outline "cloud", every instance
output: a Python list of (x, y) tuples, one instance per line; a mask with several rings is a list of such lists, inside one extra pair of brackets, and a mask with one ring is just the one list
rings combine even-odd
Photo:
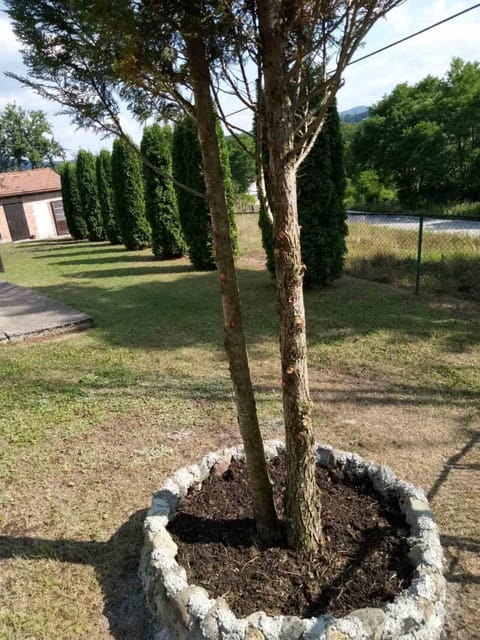
[[(345, 83), (338, 95), (339, 109), (345, 109), (362, 104), (369, 105), (379, 100), (401, 82), (415, 83), (429, 74), (437, 76), (444, 76), (449, 67), (453, 57), (459, 57), (470, 61), (480, 58), (478, 46), (478, 34), (480, 30), (480, 8), (479, 8), (370, 58), (350, 66), (343, 75)], [(387, 18), (378, 23), (367, 36), (365, 46), (357, 52), (356, 58), (368, 53), (452, 15), (470, 6), (469, 2), (453, 2), (449, 0), (415, 1), (411, 0), (391, 11)]]

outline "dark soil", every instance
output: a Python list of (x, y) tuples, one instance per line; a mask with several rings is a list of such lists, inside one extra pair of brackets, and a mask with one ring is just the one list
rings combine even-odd
[[(379, 503), (369, 482), (359, 483), (338, 470), (319, 470), (317, 480), (322, 493), (322, 511), (325, 545), (316, 556), (306, 558), (288, 549), (285, 544), (270, 548), (263, 548), (257, 539), (246, 482), (245, 463), (235, 461), (222, 476), (211, 474), (200, 489), (193, 489), (180, 505), (176, 517), (169, 528), (179, 548), (178, 562), (186, 568), (189, 582), (203, 586), (212, 597), (224, 596), (236, 615), (243, 617), (261, 609), (271, 615), (293, 615), (309, 617), (329, 612), (338, 617), (361, 607), (375, 607), (393, 599), (410, 581), (413, 569), (407, 558), (408, 528), (397, 507)], [(278, 512), (282, 514), (282, 496), (284, 489), (284, 461), (278, 458), (269, 464)]]

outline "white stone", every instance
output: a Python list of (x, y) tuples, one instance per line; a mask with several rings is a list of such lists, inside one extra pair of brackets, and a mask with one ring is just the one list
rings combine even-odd
[(420, 520), (420, 518), (428, 518), (433, 520), (433, 515), (428, 502), (414, 498), (410, 497), (405, 501), (404, 512), (405, 518), (407, 522), (410, 526), (417, 524)]
[(154, 550), (158, 550), (162, 551), (167, 555), (173, 558), (176, 556), (178, 549), (177, 545), (172, 538), (165, 528), (163, 528), (156, 532), (149, 534), (149, 536)]
[(162, 576), (163, 585), (168, 598), (172, 598), (182, 591), (188, 587), (188, 583), (183, 577), (183, 576), (174, 571), (169, 572), (164, 572)]
[(145, 531), (153, 533), (161, 530), (165, 528), (168, 524), (169, 520), (167, 515), (148, 515), (144, 522), (144, 527)]
[(192, 616), (198, 619), (203, 619), (211, 608), (214, 601), (210, 599), (207, 592), (203, 589), (194, 592), (190, 597), (188, 604), (188, 609)]
[(221, 640), (243, 640), (247, 628), (247, 624), (245, 620), (237, 619), (230, 609), (219, 608), (217, 612), (217, 616), (220, 635)]
[(195, 476), (188, 470), (189, 469), (185, 467), (176, 471), (171, 479), (178, 485), (180, 493), (180, 497), (186, 496), (190, 488), (195, 481)]

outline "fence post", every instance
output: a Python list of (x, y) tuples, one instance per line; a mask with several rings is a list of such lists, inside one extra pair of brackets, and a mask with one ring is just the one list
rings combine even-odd
[(423, 233), (423, 225), (424, 219), (422, 215), (419, 218), (418, 244), (417, 253), (416, 275), (416, 279), (415, 294), (417, 295), (419, 294), (420, 282), (421, 269), (422, 255)]

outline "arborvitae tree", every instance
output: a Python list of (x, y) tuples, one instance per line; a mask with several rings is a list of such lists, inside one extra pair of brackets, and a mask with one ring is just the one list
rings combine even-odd
[[(183, 233), (188, 249), (189, 259), (196, 269), (203, 271), (213, 270), (216, 268), (210, 217), (207, 201), (180, 188), (176, 188), (180, 220)], [(174, 177), (181, 183), (201, 193), (206, 191), (203, 173), (201, 153), (196, 128), (192, 120), (187, 116), (178, 121), (174, 129), (172, 153)]]
[(62, 189), (62, 195), (64, 211), (69, 231), (72, 237), (77, 240), (86, 239), (88, 236), (88, 231), (85, 219), (83, 218), (77, 181), (75, 164), (71, 162), (67, 162), (62, 167), (60, 173)]
[[(324, 286), (342, 275), (348, 229), (346, 222), (346, 214), (343, 202), (345, 191), (345, 176), (340, 121), (337, 109), (334, 105), (330, 110), (325, 124), (310, 153), (301, 166), (297, 178), (297, 196), (299, 223), (301, 227), (301, 244), (302, 260), (306, 268), (304, 279), (305, 286)], [(266, 266), (271, 273), (275, 272), (273, 251), (274, 247), (272, 226), (261, 206), (259, 218), (263, 246), (267, 257)]]
[(301, 166), (297, 178), (297, 195), (299, 223), (301, 227), (301, 246), (302, 260), (306, 267), (304, 282), (306, 286), (324, 286), (341, 276), (344, 264), (344, 258), (346, 251), (346, 244), (345, 240), (348, 230), (346, 223), (346, 214), (343, 202), (345, 190), (345, 176), (340, 121), (337, 109), (335, 105), (329, 110), (326, 122), (310, 153)]
[(145, 206), (142, 164), (138, 154), (129, 142), (119, 138), (113, 143), (112, 162), (112, 178), (114, 201), (118, 225), (123, 242), (128, 250), (138, 250), (150, 246), (151, 236), (151, 230), (145, 214)]
[(222, 128), (219, 122), (217, 122), (216, 128), (223, 174), (223, 179), (228, 210), (230, 229), (233, 251), (236, 257), (238, 254), (238, 235), (236, 226), (234, 209), (235, 203), (235, 192), (231, 172), (228, 148)]
[[(187, 245), (190, 260), (197, 270), (212, 270), (216, 268), (214, 252), (210, 214), (206, 201), (180, 188), (176, 188), (180, 218), (183, 234)], [(172, 151), (174, 176), (180, 182), (200, 193), (205, 193), (205, 185), (202, 164), (202, 160), (196, 127), (190, 118), (185, 117), (176, 124), (173, 135), (173, 147)], [(237, 254), (237, 235), (234, 217), (234, 196), (228, 159), (228, 154), (222, 130), (217, 123), (217, 134), (219, 142), (227, 202), (234, 253)]]
[(96, 172), (98, 196), (100, 209), (106, 235), (111, 244), (122, 244), (122, 239), (119, 231), (114, 208), (111, 165), (111, 153), (105, 149), (100, 152), (96, 159)]
[[(146, 215), (152, 230), (152, 250), (154, 255), (162, 259), (176, 258), (182, 256), (185, 250), (185, 243), (181, 230), (176, 193), (172, 181), (157, 173), (148, 165), (144, 164)], [(162, 127), (156, 124), (145, 128), (141, 144), (141, 152), (149, 161), (166, 175), (172, 175), (172, 133), (169, 127)]]
[(79, 192), (82, 215), (86, 223), (88, 234), (88, 239), (92, 241), (98, 241), (105, 240), (106, 236), (100, 211), (97, 189), (95, 156), (91, 153), (84, 150), (80, 150), (77, 157), (76, 166), (76, 173)]

